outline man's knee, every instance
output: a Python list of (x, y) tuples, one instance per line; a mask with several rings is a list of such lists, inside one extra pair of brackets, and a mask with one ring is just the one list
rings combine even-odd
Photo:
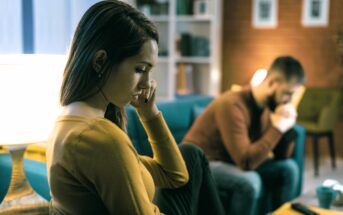
[(282, 162), (282, 167), (281, 169), (283, 177), (290, 178), (294, 179), (295, 180), (299, 177), (300, 171), (299, 173), (299, 168), (296, 162), (292, 159), (287, 159), (283, 161)]
[(262, 182), (260, 176), (255, 172), (251, 171), (246, 174), (246, 177), (242, 177), (238, 184), (239, 187), (237, 192), (241, 192), (249, 198), (254, 199), (259, 199), (262, 193)]
[(262, 190), (262, 181), (260, 176), (257, 172), (253, 171), (244, 171), (233, 165), (222, 162), (215, 161), (210, 163), (211, 170), (216, 182), (219, 189), (224, 190), (231, 193), (236, 196), (241, 196), (245, 199), (257, 199), (261, 196)]

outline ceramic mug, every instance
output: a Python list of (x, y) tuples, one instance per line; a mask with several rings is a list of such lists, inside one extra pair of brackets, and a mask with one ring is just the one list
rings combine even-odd
[(316, 190), (317, 196), (319, 202), (319, 206), (322, 208), (329, 209), (331, 206), (336, 197), (337, 192), (333, 189), (329, 187), (324, 186), (320, 185), (322, 186), (318, 186)]

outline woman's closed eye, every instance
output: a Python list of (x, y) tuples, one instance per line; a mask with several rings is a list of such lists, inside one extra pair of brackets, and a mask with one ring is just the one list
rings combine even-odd
[(136, 73), (144, 73), (145, 71), (145, 70), (137, 68), (136, 69)]
[(136, 72), (139, 73), (143, 73), (147, 71), (147, 67), (146, 66), (142, 66), (140, 67), (136, 67)]
[(152, 68), (144, 67), (137, 67), (136, 69), (136, 73), (143, 73), (148, 72), (152, 70)]

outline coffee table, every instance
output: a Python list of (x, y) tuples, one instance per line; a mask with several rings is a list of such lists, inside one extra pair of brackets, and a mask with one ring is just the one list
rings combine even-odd
[[(294, 202), (299, 202), (304, 204), (308, 206), (319, 207), (319, 203), (316, 194), (315, 189), (307, 192), (306, 192), (299, 197), (294, 200)], [(336, 211), (342, 211), (343, 213), (343, 206), (338, 206), (332, 205), (330, 209)]]
[[(343, 215), (343, 208), (341, 205), (340, 207), (336, 206), (331, 206), (330, 210), (324, 209), (319, 208), (319, 204), (315, 191), (308, 191), (303, 194), (299, 197), (293, 200), (292, 202), (299, 202), (307, 206), (314, 211), (321, 215)], [(298, 215), (303, 214), (291, 209), (291, 204), (292, 203), (288, 202), (284, 204), (278, 209), (272, 213), (267, 214), (269, 215)]]

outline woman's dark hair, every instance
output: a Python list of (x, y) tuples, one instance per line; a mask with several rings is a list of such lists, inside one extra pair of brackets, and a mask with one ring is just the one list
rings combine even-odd
[[(114, 65), (120, 63), (125, 59), (137, 55), (140, 51), (144, 43), (149, 40), (155, 40), (158, 44), (159, 38), (156, 26), (140, 12), (131, 6), (123, 2), (116, 0), (105, 0), (97, 3), (90, 7), (83, 16), (76, 29), (71, 45), (68, 60), (64, 71), (63, 80), (60, 93), (60, 104), (64, 106), (74, 102), (84, 100), (98, 93), (106, 82)], [(126, 117), (124, 109), (118, 107), (113, 104), (109, 104), (106, 111), (105, 117), (113, 122), (126, 131)], [(93, 60), (97, 51), (101, 49), (107, 51), (107, 58), (102, 66), (101, 70), (96, 72), (93, 67)], [(99, 72), (103, 75), (98, 76)]]

